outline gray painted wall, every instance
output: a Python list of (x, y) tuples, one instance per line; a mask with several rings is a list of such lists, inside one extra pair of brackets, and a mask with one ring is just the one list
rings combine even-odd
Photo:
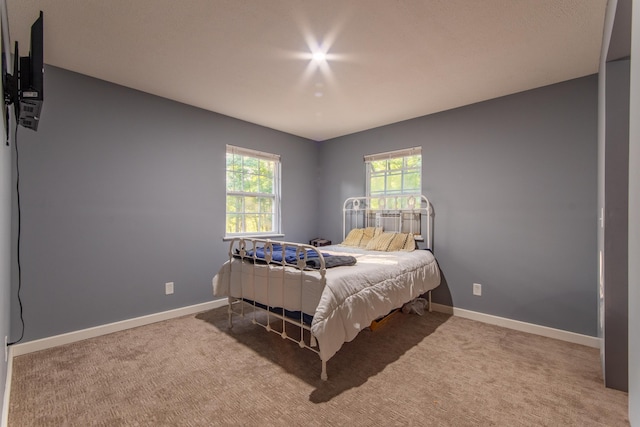
[(640, 216), (640, 120), (637, 120), (640, 116), (640, 7), (634, 7), (632, 12), (633, 16), (631, 67), (630, 100), (630, 132), (629, 155), (629, 218), (635, 219), (629, 222), (629, 259), (634, 261), (629, 263), (629, 325), (633, 325), (629, 330), (629, 360), (634, 362), (629, 364), (629, 419), (632, 426), (640, 426), (640, 362), (640, 326), (640, 273), (640, 224), (637, 220)]
[(606, 122), (604, 184), (605, 188), (604, 209), (604, 302), (604, 373), (606, 386), (624, 391), (628, 391), (628, 347), (627, 343), (628, 329), (628, 201), (629, 117), (629, 71), (630, 61), (626, 59), (606, 63)]
[[(228, 255), (228, 244), (222, 241), (225, 219), (225, 143), (281, 154), (282, 161), (283, 223), (286, 240), (307, 241), (318, 233), (315, 191), (318, 145), (307, 140), (132, 90), (47, 65), (45, 76), (46, 99), (38, 132), (20, 129), (20, 171), (21, 175), (23, 299), (26, 341), (213, 300), (211, 279)], [(164, 296), (164, 283), (175, 282), (175, 294)], [(11, 324), (15, 335), (19, 329), (18, 312), (14, 310)]]
[[(590, 76), (579, 79), (339, 138), (322, 143), (320, 154), (321, 183), (320, 233), (333, 241), (341, 238), (340, 208), (344, 197), (365, 193), (363, 155), (415, 146), (423, 146), (423, 190), (435, 207), (435, 250), (445, 281), (434, 293), (434, 302), (593, 336), (597, 331), (596, 242), (597, 111), (597, 77)], [(483, 285), (483, 296), (471, 295), (474, 281)]]
[[(222, 242), (224, 206), (224, 145), (230, 143), (282, 154), (286, 240), (305, 241), (318, 235), (340, 241), (342, 201), (346, 196), (364, 193), (363, 155), (419, 145), (423, 147), (423, 191), (431, 198), (436, 210), (435, 245), (446, 282), (434, 293), (435, 302), (594, 336), (596, 330), (595, 243), (596, 123), (597, 79), (592, 76), (332, 140), (320, 144), (48, 66), (46, 75), (48, 92), (39, 132), (21, 131), (21, 173), (23, 212), (23, 298), (25, 305), (26, 341), (211, 300), (210, 278), (226, 257), (226, 244)], [(165, 281), (175, 281), (177, 291), (172, 297), (163, 294)], [(472, 296), (472, 282), (483, 283), (483, 297)], [(17, 313), (11, 314), (14, 333), (20, 328)]]

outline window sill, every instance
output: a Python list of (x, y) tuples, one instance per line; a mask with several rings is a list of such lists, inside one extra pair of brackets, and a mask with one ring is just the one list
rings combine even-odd
[(236, 238), (245, 238), (250, 239), (254, 238), (259, 239), (283, 238), (284, 238), (285, 234), (261, 234), (259, 235), (245, 235), (225, 236), (223, 237), (223, 241), (230, 241)]

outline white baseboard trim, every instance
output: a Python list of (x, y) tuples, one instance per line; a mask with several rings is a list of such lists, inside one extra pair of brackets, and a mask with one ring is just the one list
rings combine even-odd
[[(98, 326), (10, 346), (7, 373), (7, 381), (10, 385), (12, 358), (18, 356), (111, 333), (170, 319), (197, 313), (225, 306), (229, 301), (225, 298), (217, 300), (135, 318)], [(602, 342), (599, 338), (510, 319), (435, 303), (431, 303), (433, 310), (444, 313), (520, 331), (596, 348), (600, 348)], [(3, 405), (8, 402), (8, 392), (5, 392), (5, 401)]]
[(18, 356), (82, 340), (112, 333), (157, 322), (201, 312), (225, 306), (228, 302), (226, 298), (221, 299), (153, 314), (107, 324), (81, 330), (36, 340), (14, 345), (9, 349), (13, 351), (13, 356)]
[(12, 347), (9, 347), (8, 350), (7, 371), (4, 391), (4, 395), (2, 409), (2, 417), (0, 421), (0, 427), (7, 427), (8, 425), (9, 408), (10, 398), (10, 393), (12, 378), (13, 349)]
[(494, 325), (556, 339), (599, 349), (601, 345), (601, 339), (591, 336), (584, 335), (572, 332), (505, 318), (482, 313), (453, 307), (436, 303), (432, 303), (432, 309), (435, 311)]

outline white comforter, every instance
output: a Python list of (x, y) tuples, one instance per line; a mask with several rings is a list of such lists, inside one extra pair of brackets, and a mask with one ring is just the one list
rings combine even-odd
[(340, 246), (321, 247), (322, 253), (347, 254), (357, 257), (357, 265), (331, 268), (326, 270), (326, 286), (319, 271), (301, 271), (289, 267), (283, 268), (243, 262), (236, 259), (225, 263), (213, 280), (213, 295), (239, 298), (244, 297), (274, 307), (283, 307), (288, 310), (305, 312), (313, 315), (311, 330), (318, 341), (321, 359), (327, 361), (340, 349), (344, 342), (352, 341), (360, 331), (369, 326), (371, 322), (440, 284), (439, 268), (432, 253), (423, 249), (410, 252), (389, 252), (367, 251)]

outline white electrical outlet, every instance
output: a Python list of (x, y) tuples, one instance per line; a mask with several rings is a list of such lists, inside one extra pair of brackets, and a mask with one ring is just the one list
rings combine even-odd
[(174, 282), (168, 282), (166, 283), (165, 284), (165, 294), (168, 295), (173, 294), (174, 292)]
[(477, 296), (481, 296), (482, 294), (482, 285), (478, 283), (473, 283), (473, 295)]

